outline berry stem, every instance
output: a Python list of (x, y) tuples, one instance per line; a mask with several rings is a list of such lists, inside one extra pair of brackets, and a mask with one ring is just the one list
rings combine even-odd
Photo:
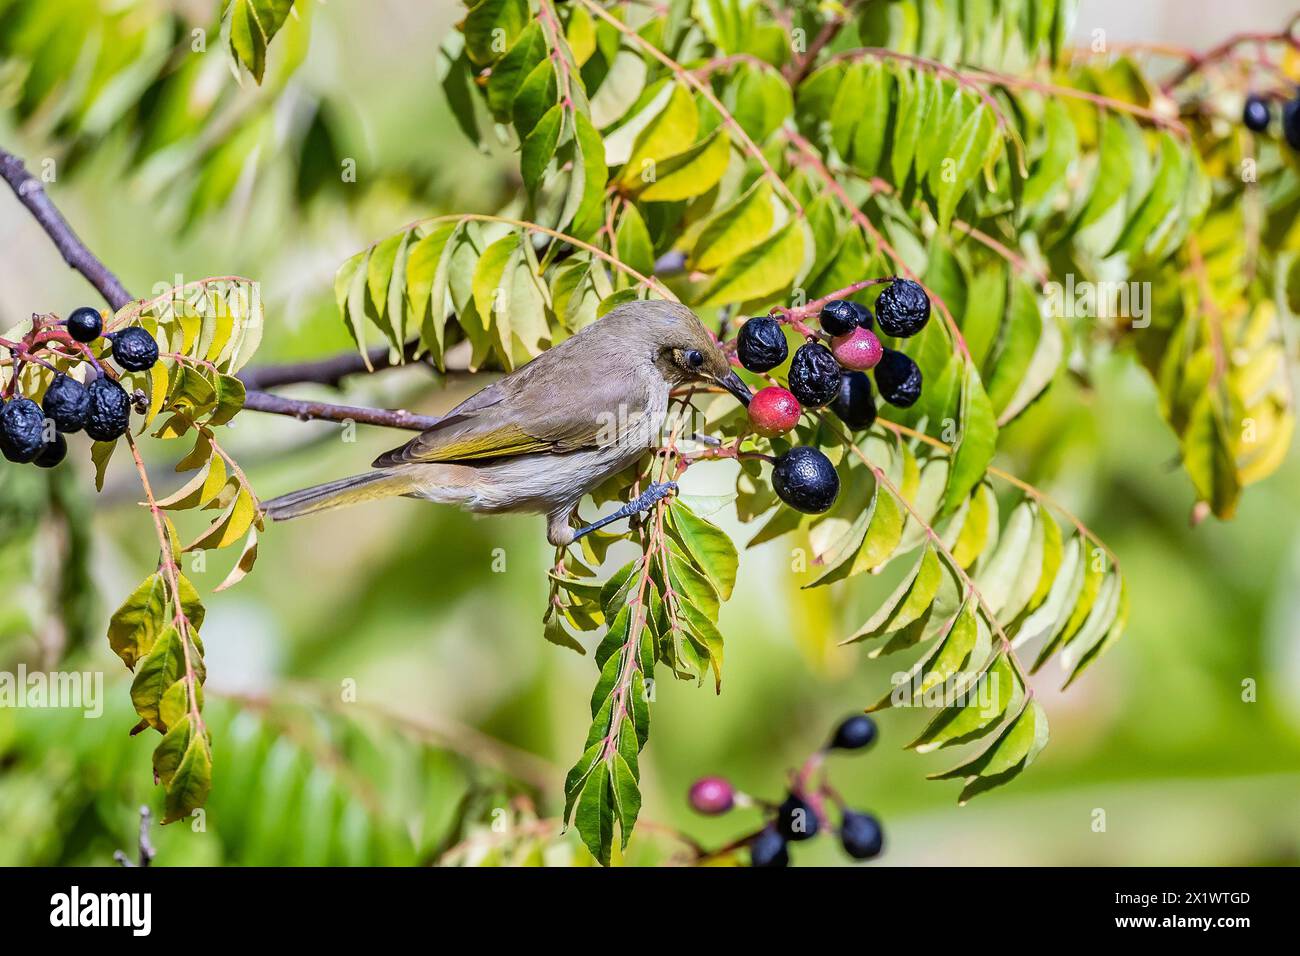
[(820, 419), (840, 435), (848, 449), (854, 453), (871, 472), (879, 484), (887, 489), (917, 523), (960, 581), (965, 592), (975, 599), (989, 626), (997, 636), (1001, 651), (1005, 653), (1023, 686), (1027, 696), (1032, 695), (1027, 673), (1016, 654), (1010, 639), (973, 579), (944, 543), (941, 537), (921, 515), (882, 469), (871, 462), (846, 431), (838, 426), (828, 415), (822, 414)]
[(747, 154), (757, 161), (765, 177), (769, 179), (777, 190), (801, 219), (805, 211), (786, 183), (776, 172), (761, 149), (747, 134), (732, 114), (719, 100), (709, 85), (644, 38), (622, 21), (616, 18), (593, 0), (577, 0), (589, 11), (608, 23), (642, 51), (649, 54), (667, 68), (680, 81), (698, 92), (717, 111)]
[[(986, 470), (990, 474), (1016, 487), (1042, 504), (1058, 512), (1075, 527), (1077, 531), (1106, 553), (1112, 565), (1118, 572), (1120, 565), (1118, 557), (1097, 534), (1065, 507), (1046, 492), (1008, 472), (990, 464)], [(902, 435), (921, 441), (950, 455), (953, 448), (942, 441), (924, 433), (879, 417), (875, 421), (880, 425)]]
[(180, 635), (184, 661), (188, 706), (192, 732), (206, 736), (206, 729), (199, 709), (197, 693), (197, 678), (191, 654), (190, 621), (184, 612), (179, 583), (179, 571), (172, 548), (172, 540), (165, 526), (163, 516), (155, 496), (144, 464), (134, 437), (128, 431), (125, 437), (142, 484), (159, 543), (160, 551), (160, 562), (173, 604), (173, 621)]
[(968, 362), (971, 357), (969, 349), (955, 320), (943, 299), (921, 281), (860, 208), (853, 202), (839, 182), (824, 163), (811, 143), (791, 126), (787, 125), (785, 133), (797, 150), (796, 162), (813, 170), (837, 199), (845, 210), (877, 247), (886, 253), (905, 277), (917, 282), (925, 291), (944, 318), (954, 345)]

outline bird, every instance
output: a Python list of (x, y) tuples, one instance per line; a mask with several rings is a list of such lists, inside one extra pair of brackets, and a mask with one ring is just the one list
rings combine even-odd
[(672, 389), (694, 383), (720, 386), (746, 405), (752, 395), (698, 315), (682, 304), (667, 300), (639, 300), (622, 304), (531, 361), (472, 395), (407, 444), (378, 456), (371, 471), (293, 492), (265, 502), (262, 510), (274, 521), (283, 521), (365, 501), (401, 496), (457, 505), (473, 514), (530, 513), (546, 515), (548, 542), (560, 549), (595, 529), (645, 510), (677, 489), (674, 482), (655, 483), (615, 513), (581, 529), (572, 527), (579, 501), (608, 478), (635, 463), (648, 450), (658, 447)]

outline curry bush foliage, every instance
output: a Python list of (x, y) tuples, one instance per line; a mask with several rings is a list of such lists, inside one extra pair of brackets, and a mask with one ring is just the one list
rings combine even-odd
[[(962, 780), (961, 801), (1015, 778), (1048, 743), (1048, 719), (1028, 676), (1054, 660), (1069, 685), (1123, 633), (1130, 600), (1117, 558), (1089, 529), (1040, 491), (994, 465), (1000, 434), (1067, 374), (1085, 378), (1099, 353), (1126, 350), (1149, 372), (1199, 510), (1230, 518), (1245, 487), (1276, 469), (1295, 424), (1284, 342), (1300, 300), (1293, 222), (1300, 195), (1295, 153), (1202, 107), (1211, 92), (1195, 74), (1163, 89), (1139, 57), (1069, 48), (1073, 2), (1015, 0), (765, 4), (752, 0), (571, 0), (476, 0), (437, 52), (444, 93), (462, 133), (486, 150), (509, 150), (517, 162), (517, 187), (499, 208), (432, 217), (379, 237), (340, 266), (333, 287), (342, 321), (362, 351), (386, 343), (396, 362), (412, 356), (467, 370), (513, 370), (630, 298), (675, 298), (694, 308), (727, 344), (744, 316), (776, 314), (796, 345), (820, 301), (834, 295), (872, 305), (886, 276), (907, 276), (924, 284), (937, 316), (917, 337), (892, 343), (918, 363), (927, 384), (920, 401), (855, 435), (823, 413), (806, 414), (791, 441), (820, 447), (837, 466), (843, 490), (831, 511), (813, 517), (780, 506), (752, 452), (782, 452), (790, 442), (753, 436), (733, 402), (702, 391), (674, 396), (683, 415), (663, 446), (596, 495), (603, 503), (715, 457), (739, 460), (735, 493), (720, 499), (671, 497), (625, 533), (591, 535), (551, 571), (544, 636), (595, 659), (590, 730), (565, 783), (565, 814), (601, 863), (628, 841), (641, 808), (639, 756), (648, 738), (657, 675), (722, 684), (724, 642), (716, 621), (737, 577), (738, 547), (709, 517), (726, 507), (754, 526), (749, 548), (792, 534), (811, 557), (810, 583), (838, 602), (858, 575), (905, 567), (896, 590), (843, 639), (872, 657), (899, 653), (909, 662), (908, 694), (990, 686), (993, 706), (974, 697), (941, 707), (911, 746), (920, 751), (970, 745), (940, 777)], [(71, 160), (108, 135), (126, 137), (141, 170), (163, 170), (184, 188), (186, 218), (226, 203), (242, 173), (268, 161), (277, 96), (307, 51), (309, 2), (234, 0), (207, 23), (228, 45), (234, 75), (196, 109), (193, 91), (212, 63), (175, 55), (191, 37), (178, 14), (136, 17), (92, 1), (72, 25), (33, 0), (0, 0), (0, 50), (17, 78), (13, 114), (64, 145)], [(202, 725), (202, 603), (173, 560), (182, 550), (243, 545), (231, 584), (251, 568), (261, 525), (256, 496), (217, 437), (243, 403), (237, 371), (256, 349), (261, 313), (202, 287), (123, 307), (111, 322), (138, 321), (158, 338), (166, 360), (136, 385), (147, 401), (142, 426), (194, 442), (186, 485), (153, 501), (163, 560), (112, 618), (110, 644), (137, 675), (131, 694), (142, 724), (164, 733), (154, 761), (174, 818), (205, 800), (214, 746)], [(336, 162), (320, 111), (298, 138), (300, 190)], [(189, 544), (176, 535), (170, 511), (216, 509), (218, 517)], [(640, 555), (602, 579), (607, 548), (630, 539)], [(222, 103), (250, 82), (266, 86), (224, 120)], [(88, 68), (68, 77), (56, 57), (80, 49)], [(864, 704), (882, 711), (902, 702), (897, 687)], [(39, 395), (45, 371), (28, 365), (24, 392)]]

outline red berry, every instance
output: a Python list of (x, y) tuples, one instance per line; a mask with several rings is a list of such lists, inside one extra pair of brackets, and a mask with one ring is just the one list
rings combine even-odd
[(800, 404), (791, 392), (778, 386), (769, 386), (757, 391), (748, 406), (749, 418), (756, 432), (767, 437), (775, 437), (793, 429), (798, 422), (802, 411)]
[(855, 328), (851, 333), (835, 337), (832, 341), (832, 352), (837, 362), (844, 368), (859, 371), (865, 371), (874, 367), (881, 360), (883, 348), (879, 340), (873, 332), (864, 328)]
[(715, 815), (727, 812), (735, 805), (735, 790), (725, 778), (713, 776), (699, 779), (691, 787), (689, 793), (689, 802), (693, 809), (702, 814)]

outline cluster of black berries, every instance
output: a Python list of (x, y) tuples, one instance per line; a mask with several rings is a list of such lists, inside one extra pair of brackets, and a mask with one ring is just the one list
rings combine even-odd
[[(1245, 101), (1242, 122), (1249, 130), (1259, 133), (1265, 132), (1271, 123), (1272, 112), (1269, 100), (1257, 94), (1250, 94)], [(1281, 115), (1283, 136), (1292, 149), (1300, 151), (1300, 94), (1284, 103)]]
[[(31, 463), (48, 468), (59, 464), (67, 455), (66, 435), (83, 430), (95, 441), (114, 441), (128, 430), (132, 400), (121, 384), (101, 372), (86, 385), (62, 372), (56, 374), (45, 392), (40, 405), (28, 398), (16, 396), (0, 404), (0, 451), (6, 459), (18, 463)], [(113, 359), (125, 371), (145, 371), (158, 362), (158, 344), (146, 330), (132, 326), (110, 335)], [(102, 335), (102, 315), (93, 308), (83, 307), (74, 311), (63, 324), (70, 338), (81, 343), (91, 343)], [(28, 351), (25, 358), (37, 358)]]
[(715, 776), (702, 778), (694, 783), (689, 792), (689, 803), (698, 812), (710, 815), (722, 814), (741, 804), (758, 804), (767, 807), (771, 817), (762, 828), (741, 842), (749, 847), (752, 867), (784, 867), (789, 865), (789, 844), (813, 838), (832, 824), (826, 812), (829, 803), (838, 805), (840, 820), (838, 835), (842, 848), (854, 861), (876, 858), (883, 850), (883, 831), (878, 820), (871, 814), (850, 809), (844, 805), (838, 794), (825, 783), (814, 789), (809, 786), (812, 773), (830, 750), (861, 751), (873, 744), (877, 733), (875, 723), (867, 715), (853, 715), (839, 724), (827, 745), (811, 757), (794, 777), (794, 784), (781, 804), (764, 804), (737, 792), (725, 778)]
[[(911, 407), (921, 395), (922, 375), (916, 363), (902, 352), (884, 347), (873, 330), (873, 323), (886, 335), (901, 339), (918, 334), (930, 318), (931, 305), (923, 286), (909, 279), (893, 281), (877, 299), (875, 318), (866, 306), (847, 300), (832, 300), (820, 312), (820, 323), (831, 344), (811, 340), (798, 348), (791, 360), (787, 377), (789, 389), (773, 385), (756, 392), (748, 407), (751, 424), (757, 433), (773, 438), (794, 428), (804, 408), (828, 407), (852, 430), (866, 429), (876, 420), (877, 410), (868, 371), (873, 370), (881, 399), (899, 408)], [(838, 496), (839, 482), (833, 466), (823, 453), (813, 447), (795, 447), (776, 460), (772, 484), (784, 503), (802, 512), (816, 514), (828, 511)], [(784, 363), (788, 355), (787, 340), (779, 322), (773, 317), (756, 317), (745, 322), (737, 337), (737, 357), (746, 370), (765, 373)]]

